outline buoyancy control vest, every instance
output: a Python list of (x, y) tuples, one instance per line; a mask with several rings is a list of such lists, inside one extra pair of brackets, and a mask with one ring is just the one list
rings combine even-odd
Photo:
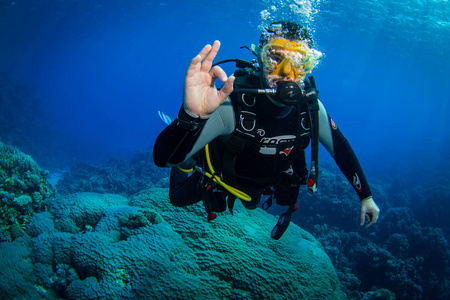
[[(250, 195), (252, 199), (250, 202), (242, 202), (246, 208), (254, 208), (259, 204), (262, 194), (269, 196), (263, 204), (263, 209), (269, 208), (274, 197), (278, 205), (289, 205), (288, 211), (281, 215), (271, 234), (272, 238), (279, 239), (288, 227), (291, 215), (297, 208), (296, 203), (300, 185), (308, 183), (309, 192), (313, 193), (316, 187), (318, 164), (318, 100), (314, 81), (311, 76), (312, 85), (306, 78), (304, 95), (313, 95), (309, 99), (290, 106), (279, 107), (273, 104), (267, 95), (242, 92), (259, 86), (259, 74), (246, 68), (242, 68), (235, 71), (235, 91), (230, 96), (235, 114), (236, 128), (229, 136), (221, 136), (210, 142), (209, 157), (215, 168), (216, 175), (220, 177), (228, 184)], [(236, 198), (210, 181), (203, 182), (203, 200), (208, 216), (208, 220), (215, 218), (214, 212), (222, 212), (228, 207), (231, 214)], [(306, 168), (305, 151), (312, 139), (312, 153), (311, 172)], [(206, 157), (203, 150), (201, 156)]]
[[(218, 154), (215, 159), (220, 167), (224, 181), (245, 191), (255, 194), (278, 184), (285, 173), (298, 177), (298, 181), (304, 184), (308, 173), (305, 161), (304, 149), (309, 145), (310, 137), (310, 123), (306, 105), (277, 107), (264, 95), (257, 95), (237, 92), (230, 95), (235, 114), (236, 128), (232, 134), (220, 137), (213, 141), (214, 153)], [(240, 88), (250, 84), (254, 85), (259, 78), (252, 74), (236, 77), (235, 86)]]

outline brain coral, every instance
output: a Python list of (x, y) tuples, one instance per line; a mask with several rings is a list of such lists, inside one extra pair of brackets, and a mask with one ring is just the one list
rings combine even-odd
[[(78, 299), (257, 299), (343, 299), (336, 273), (329, 259), (318, 242), (308, 233), (293, 224), (278, 242), (270, 238), (270, 231), (277, 221), (275, 217), (259, 209), (247, 211), (238, 203), (233, 216), (228, 212), (220, 214), (216, 220), (207, 223), (201, 204), (185, 208), (178, 208), (170, 206), (166, 189), (155, 188), (141, 192), (130, 199), (117, 195), (82, 193), (55, 199), (47, 212), (34, 214), (26, 235), (17, 239), (7, 248), (0, 242), (0, 255), (10, 255), (12, 260), (27, 263), (27, 268), (16, 269), (8, 264), (8, 278), (0, 277), (0, 290), (7, 297), (20, 297), (23, 293), (19, 288), (33, 286), (36, 291), (34, 297)], [(17, 254), (7, 252), (12, 246), (25, 248)], [(21, 278), (22, 282), (11, 284), (14, 277)]]

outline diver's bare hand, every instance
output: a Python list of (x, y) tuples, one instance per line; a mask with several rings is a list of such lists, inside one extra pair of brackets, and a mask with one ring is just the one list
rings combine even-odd
[[(213, 45), (206, 45), (195, 58), (193, 58), (187, 70), (184, 86), (184, 108), (194, 115), (203, 116), (208, 116), (212, 113), (223, 103), (233, 90), (234, 77), (232, 75), (228, 78), (224, 70), (217, 66), (211, 68), (213, 61), (219, 50), (220, 46), (220, 41), (215, 41)], [(216, 78), (219, 78), (225, 85), (218, 91), (214, 84)]]
[(373, 225), (377, 222), (379, 215), (380, 210), (374, 201), (372, 197), (369, 197), (362, 200), (361, 204), (360, 225), (362, 226), (367, 220), (368, 224), (367, 223), (366, 228), (369, 227)]

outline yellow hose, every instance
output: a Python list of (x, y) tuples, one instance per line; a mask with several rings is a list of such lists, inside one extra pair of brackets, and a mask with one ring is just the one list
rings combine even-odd
[(208, 167), (210, 171), (212, 174), (209, 173), (205, 173), (208, 177), (213, 179), (213, 181), (217, 183), (223, 187), (231, 193), (240, 199), (246, 201), (252, 201), (251, 197), (247, 194), (235, 188), (230, 186), (222, 181), (221, 178), (213, 174), (215, 174), (210, 158), (209, 151), (209, 144), (205, 145), (205, 150)]
[[(222, 181), (220, 177), (216, 176), (212, 165), (209, 153), (209, 145), (208, 143), (205, 147), (205, 151), (206, 155), (207, 163), (210, 173), (209, 173), (205, 171), (203, 172), (207, 177), (211, 179), (215, 182), (223, 187), (232, 194), (242, 200), (247, 201), (252, 201), (251, 197), (247, 194), (229, 185)], [(181, 171), (186, 172), (188, 173), (193, 171), (195, 169), (183, 169), (179, 167), (178, 167)]]

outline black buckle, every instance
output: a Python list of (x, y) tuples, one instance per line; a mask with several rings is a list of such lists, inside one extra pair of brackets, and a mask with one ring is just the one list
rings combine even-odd
[(262, 207), (263, 210), (266, 210), (272, 206), (273, 198), (273, 194), (271, 194), (269, 198), (265, 201), (263, 202)]
[(192, 131), (196, 130), (199, 126), (199, 123), (198, 123), (194, 121), (190, 121), (182, 120), (178, 118), (176, 119), (175, 120), (176, 123), (175, 123), (177, 127), (179, 127), (188, 131)]

